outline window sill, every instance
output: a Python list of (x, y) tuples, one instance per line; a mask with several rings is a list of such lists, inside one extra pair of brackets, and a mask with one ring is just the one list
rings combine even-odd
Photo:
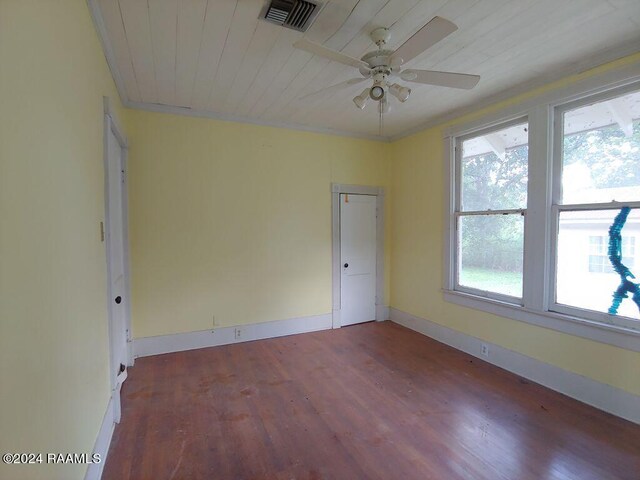
[(568, 334), (630, 350), (640, 352), (640, 331), (593, 321), (568, 315), (552, 312), (535, 311), (521, 306), (462, 292), (449, 290), (442, 290), (445, 301), (466, 307), (475, 309), (507, 318), (562, 332)]

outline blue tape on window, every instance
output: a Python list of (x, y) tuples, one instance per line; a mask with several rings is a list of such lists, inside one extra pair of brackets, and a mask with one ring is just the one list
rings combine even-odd
[(609, 230), (609, 234), (608, 257), (615, 272), (620, 276), (621, 280), (620, 284), (613, 294), (613, 302), (607, 313), (616, 315), (619, 307), (624, 298), (628, 298), (628, 294), (632, 294), (632, 299), (640, 309), (640, 286), (627, 278), (636, 279), (633, 274), (622, 262), (622, 235), (621, 233), (631, 209), (625, 206), (619, 212)]

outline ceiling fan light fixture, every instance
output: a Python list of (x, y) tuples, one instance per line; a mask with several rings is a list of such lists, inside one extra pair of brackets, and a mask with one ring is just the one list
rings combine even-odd
[(389, 92), (396, 97), (399, 101), (404, 103), (409, 97), (411, 93), (411, 89), (407, 87), (404, 87), (396, 83), (389, 86)]
[(353, 101), (357, 107), (361, 110), (365, 108), (368, 102), (370, 93), (369, 92), (370, 90), (371, 89), (367, 88), (363, 90), (361, 94), (353, 98)]
[(374, 85), (370, 90), (369, 95), (372, 100), (377, 101), (381, 101), (385, 96), (385, 90), (383, 86), (379, 85)]

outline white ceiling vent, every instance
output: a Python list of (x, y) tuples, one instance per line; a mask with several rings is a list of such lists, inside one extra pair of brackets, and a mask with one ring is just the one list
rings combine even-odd
[(311, 2), (307, 0), (270, 0), (263, 10), (260, 17), (268, 21), (285, 27), (304, 32), (308, 29), (314, 19), (320, 11), (321, 4), (317, 2)]

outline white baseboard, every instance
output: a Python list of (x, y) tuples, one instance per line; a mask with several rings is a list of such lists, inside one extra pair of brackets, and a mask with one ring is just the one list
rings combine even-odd
[[(640, 425), (640, 397), (623, 390), (594, 380), (488, 342), (394, 308), (390, 308), (390, 320), (462, 351), (573, 398), (607, 412)], [(489, 346), (489, 357), (480, 355), (482, 343)]]
[(385, 305), (381, 305), (377, 304), (376, 307), (376, 321), (384, 321), (389, 319), (389, 307)]
[(115, 425), (115, 420), (112, 400), (110, 399), (107, 406), (106, 412), (93, 449), (93, 454), (99, 454), (101, 459), (100, 463), (95, 463), (89, 464), (84, 477), (85, 480), (100, 480), (107, 457)]
[[(134, 357), (140, 357), (237, 343), (329, 329), (332, 329), (332, 314), (327, 314), (289, 319), (269, 322), (231, 327), (226, 327), (208, 330), (159, 336), (138, 338), (133, 340)], [(239, 330), (239, 337), (236, 336), (236, 330)]]

